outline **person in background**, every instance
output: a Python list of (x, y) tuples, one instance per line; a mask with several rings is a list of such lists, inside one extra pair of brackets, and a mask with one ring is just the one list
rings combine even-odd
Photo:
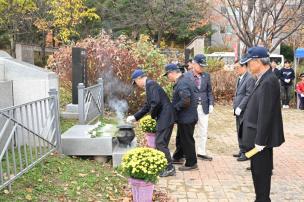
[(192, 81), (192, 85), (194, 85), (196, 89), (197, 106), (198, 120), (197, 127), (197, 131), (196, 129), (198, 139), (197, 140), (197, 157), (202, 160), (212, 161), (212, 157), (208, 156), (206, 152), (207, 135), (208, 131), (208, 125), (209, 113), (213, 113), (214, 98), (212, 94), (212, 89), (210, 75), (205, 71), (205, 67), (208, 67), (207, 63), (206, 58), (203, 54), (198, 54), (193, 58), (192, 67), (192, 71), (187, 71), (184, 75)]
[(176, 150), (173, 155), (174, 162), (180, 161), (185, 155), (186, 161), (183, 166), (179, 167), (179, 171), (186, 171), (196, 169), (198, 168), (197, 164), (197, 160), (195, 146), (195, 141), (193, 136), (194, 132), (195, 124), (197, 123), (198, 117), (196, 109), (197, 107), (197, 103), (194, 91), (195, 91), (194, 87), (188, 79), (181, 72), (179, 67), (175, 64), (168, 64), (165, 68), (166, 73), (163, 75), (168, 77), (170, 82), (174, 82), (174, 87), (172, 103), (176, 114), (177, 130)]
[(191, 58), (190, 58), (187, 63), (186, 66), (187, 64), (187, 71), (191, 71), (193, 69), (192, 64), (193, 59)]
[(149, 80), (145, 74), (141, 69), (136, 69), (131, 76), (133, 85), (135, 84), (139, 87), (145, 89), (146, 93), (146, 101), (144, 105), (138, 112), (133, 115), (127, 117), (127, 122), (131, 122), (136, 121), (140, 119), (149, 112), (152, 118), (156, 119), (157, 123), (156, 128), (156, 137), (155, 141), (156, 149), (163, 152), (165, 154), (168, 164), (167, 168), (160, 174), (160, 177), (174, 176), (176, 172), (174, 167), (172, 163), (172, 158), (168, 146), (171, 136), (175, 120), (174, 111), (171, 103), (167, 95), (161, 86), (153, 80)]
[(287, 59), (284, 64), (284, 66), (280, 71), (280, 77), (281, 89), (281, 93), (282, 107), (286, 109), (287, 108), (289, 108), (290, 97), (292, 85), (295, 78), (295, 74), (293, 69), (291, 68), (291, 64)]
[(236, 118), (237, 138), (238, 136), (239, 151), (237, 154), (233, 154), (233, 157), (237, 157), (237, 161), (244, 161), (248, 160), (246, 156), (245, 155), (246, 149), (245, 147), (242, 143), (240, 129), (240, 122), (242, 118), (248, 102), (249, 96), (254, 86), (255, 82), (255, 80), (252, 76), (248, 71), (247, 66), (246, 56), (240, 61), (236, 61), (235, 64), (235, 70), (238, 77), (236, 83), (236, 88), (235, 95), (233, 100), (233, 104), (234, 114)]
[(279, 80), (280, 78), (280, 71), (277, 67), (277, 64), (275, 60), (274, 59), (271, 63), (272, 72), (276, 75)]
[(298, 97), (300, 101), (299, 109), (304, 110), (304, 72), (300, 74), (300, 77), (301, 81), (299, 81), (296, 85), (296, 91), (298, 95)]

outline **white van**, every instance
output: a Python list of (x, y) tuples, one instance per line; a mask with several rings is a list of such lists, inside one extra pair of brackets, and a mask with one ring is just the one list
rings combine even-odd
[[(234, 66), (235, 58), (235, 53), (233, 52), (215, 52), (211, 54), (205, 54), (205, 55), (208, 61), (208, 59), (216, 60), (220, 60), (224, 61), (225, 65), (224, 68), (228, 70), (233, 70)], [(284, 56), (279, 54), (270, 54), (270, 60), (273, 61), (273, 60), (276, 61), (277, 65), (277, 68), (280, 69), (284, 66)]]
[(233, 52), (215, 52), (211, 54), (205, 54), (206, 57), (208, 62), (208, 60), (221, 60), (223, 61), (225, 65), (224, 64), (224, 69), (228, 70), (232, 70), (234, 69), (235, 57), (235, 53)]
[(280, 69), (283, 67), (284, 67), (284, 56), (279, 54), (270, 54), (270, 59), (271, 61), (275, 61), (277, 64), (277, 68)]

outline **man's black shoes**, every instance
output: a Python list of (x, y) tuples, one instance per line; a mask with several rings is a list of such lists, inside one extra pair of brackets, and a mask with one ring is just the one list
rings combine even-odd
[(163, 171), (159, 176), (162, 177), (175, 176), (176, 174), (175, 168), (173, 167), (170, 169), (168, 169), (168, 168)]
[(241, 155), (240, 151), (239, 153), (235, 154), (233, 154), (233, 157), (239, 158)]
[(243, 152), (240, 156), (240, 157), (237, 158), (237, 161), (245, 161), (249, 160), (245, 155)]
[(205, 155), (197, 154), (197, 157), (202, 160), (211, 161), (212, 161), (213, 158), (209, 156)]
[(179, 159), (174, 159), (173, 157), (172, 162), (174, 164), (184, 164), (184, 162), (185, 162), (183, 158)]
[(179, 171), (187, 171), (194, 170), (198, 168), (197, 164), (192, 165), (194, 166), (186, 166), (184, 165), (178, 168)]

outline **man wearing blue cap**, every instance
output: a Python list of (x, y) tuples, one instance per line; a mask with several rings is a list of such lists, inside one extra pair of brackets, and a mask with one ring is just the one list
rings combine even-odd
[(177, 126), (177, 144), (176, 150), (173, 155), (173, 160), (177, 161), (181, 160), (185, 155), (186, 160), (185, 164), (178, 169), (181, 171), (186, 171), (190, 170), (197, 169), (197, 160), (195, 148), (195, 141), (193, 136), (194, 132), (194, 127), (198, 120), (196, 108), (197, 108), (197, 104), (195, 96), (195, 90), (190, 80), (183, 76), (182, 72), (176, 64), (168, 64), (165, 68), (166, 73), (163, 75), (168, 77), (169, 81), (174, 82), (174, 88), (172, 104), (175, 110)]
[(273, 147), (278, 147), (285, 141), (284, 138), (280, 99), (280, 85), (276, 75), (271, 71), (269, 55), (267, 49), (263, 47), (254, 47), (249, 49), (246, 59), (250, 72), (255, 76), (257, 80), (251, 94), (250, 94), (246, 110), (245, 110), (241, 124), (242, 141), (248, 150), (254, 148), (259, 152), (250, 159), (252, 176), (256, 195), (256, 202), (263, 202), (270, 201), (270, 194), (271, 180), (273, 165)]
[(185, 77), (193, 81), (193, 85), (194, 85), (196, 89), (197, 105), (198, 103), (197, 110), (198, 115), (197, 132), (197, 156), (202, 160), (212, 161), (212, 157), (208, 156), (206, 152), (207, 133), (208, 129), (208, 121), (209, 113), (212, 113), (213, 109), (214, 102), (214, 98), (212, 94), (212, 88), (211, 84), (210, 75), (204, 71), (204, 67), (207, 67), (206, 57), (202, 54), (198, 54), (193, 58), (192, 63), (192, 70), (185, 73)]
[(236, 83), (236, 88), (235, 95), (233, 100), (233, 104), (234, 114), (236, 118), (237, 137), (238, 139), (239, 151), (237, 154), (233, 154), (234, 158), (236, 156), (238, 161), (244, 161), (248, 160), (246, 156), (245, 155), (246, 149), (243, 145), (241, 139), (241, 137), (239, 131), (240, 125), (240, 121), (242, 118), (247, 105), (249, 96), (253, 88), (255, 83), (255, 79), (252, 76), (247, 70), (246, 56), (239, 61), (236, 61), (234, 66), (235, 68), (236, 73), (238, 77)]
[(132, 79), (132, 83), (137, 85), (139, 87), (145, 89), (146, 93), (146, 101), (144, 106), (136, 113), (132, 116), (127, 116), (127, 122), (130, 122), (141, 119), (142, 117), (148, 113), (150, 113), (152, 118), (156, 119), (157, 123), (156, 128), (156, 137), (155, 142), (156, 148), (164, 153), (168, 162), (168, 167), (159, 175), (162, 177), (173, 176), (176, 172), (174, 167), (172, 164), (172, 160), (168, 145), (170, 141), (171, 136), (175, 120), (173, 107), (168, 97), (163, 89), (159, 84), (152, 80), (148, 80), (146, 74), (140, 69), (136, 69), (133, 73), (131, 77)]

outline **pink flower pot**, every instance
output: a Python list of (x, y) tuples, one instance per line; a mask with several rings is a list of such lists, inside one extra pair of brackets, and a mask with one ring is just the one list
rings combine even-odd
[(153, 148), (155, 148), (155, 133), (146, 133), (145, 135), (145, 139), (146, 137), (148, 147)]
[(143, 180), (131, 178), (129, 178), (129, 184), (130, 184), (132, 188), (133, 202), (152, 202), (153, 192), (154, 188), (154, 184), (150, 183), (151, 182), (146, 182)]

